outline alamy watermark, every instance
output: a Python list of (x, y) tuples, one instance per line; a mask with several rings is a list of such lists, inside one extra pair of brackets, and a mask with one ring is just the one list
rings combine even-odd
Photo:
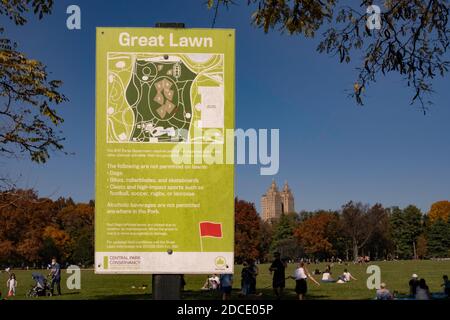
[(369, 30), (375, 30), (373, 29), (380, 30), (381, 28), (381, 10), (379, 6), (375, 5), (371, 5), (367, 8), (366, 12), (368, 16), (367, 18), (366, 25)]
[(376, 289), (380, 289), (381, 281), (381, 269), (379, 266), (375, 265), (371, 265), (367, 267), (366, 273), (371, 275), (367, 278), (366, 284), (368, 289), (371, 290)]
[(81, 268), (75, 265), (71, 265), (66, 269), (67, 274), (70, 274), (66, 281), (66, 285), (69, 290), (80, 290), (81, 288)]
[(72, 30), (80, 30), (81, 28), (81, 10), (79, 6), (77, 5), (69, 5), (66, 10), (66, 13), (69, 15), (66, 20), (66, 25), (67, 29)]
[[(218, 129), (200, 129), (195, 127), (193, 131), (192, 143), (177, 143), (172, 150), (171, 157), (173, 164), (179, 164), (194, 165), (205, 164), (209, 165), (216, 164), (223, 164), (227, 165), (240, 164), (261, 165), (260, 170), (260, 175), (274, 175), (278, 173), (279, 167), (279, 129), (255, 129), (251, 128), (244, 131), (243, 129), (225, 129), (223, 137), (219, 138), (221, 135)], [(234, 147), (236, 141), (236, 151)]]

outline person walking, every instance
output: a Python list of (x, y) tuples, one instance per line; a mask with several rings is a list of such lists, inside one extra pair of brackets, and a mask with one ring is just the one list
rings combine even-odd
[(307, 279), (311, 279), (316, 285), (320, 286), (319, 282), (316, 281), (314, 277), (310, 274), (305, 265), (303, 261), (299, 263), (298, 267), (294, 272), (294, 276), (290, 278), (295, 279), (296, 283), (295, 292), (297, 293), (299, 301), (304, 299), (307, 292)]
[(279, 252), (275, 252), (274, 255), (274, 260), (271, 265), (269, 269), (269, 270), (272, 274), (273, 271), (273, 277), (272, 286), (277, 299), (280, 299), (282, 294), (285, 287), (285, 270), (287, 266), (286, 262), (281, 260)]
[(60, 284), (61, 280), (61, 268), (59, 264), (56, 259), (57, 258), (53, 258), (52, 260), (50, 272), (49, 276), (51, 276), (51, 290), (52, 296), (54, 293), (54, 287), (56, 284), (58, 295), (61, 295), (61, 288)]

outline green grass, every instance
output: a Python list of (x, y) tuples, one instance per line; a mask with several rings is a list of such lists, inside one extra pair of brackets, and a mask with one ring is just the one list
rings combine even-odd
[[(81, 290), (67, 290), (66, 285), (66, 280), (68, 276), (63, 269), (61, 283), (63, 295), (48, 298), (44, 297), (34, 298), (39, 300), (74, 299), (151, 299), (151, 275), (96, 275), (90, 270), (83, 270), (81, 278)], [(401, 294), (408, 294), (408, 282), (411, 274), (416, 273), (427, 280), (431, 292), (441, 292), (442, 274), (450, 274), (450, 261), (396, 261), (394, 262), (374, 262), (370, 263), (380, 266), (382, 282), (386, 283), (391, 292), (397, 291)], [(366, 271), (368, 265), (357, 265), (351, 264), (347, 266), (335, 264), (332, 270), (334, 278), (342, 273), (345, 267), (359, 280), (344, 284), (326, 283), (318, 287), (309, 280), (308, 285), (308, 299), (373, 299), (375, 292), (366, 288), (366, 282), (369, 275)], [(207, 275), (186, 275), (185, 279), (187, 283), (183, 295), (183, 299), (220, 299), (220, 294), (199, 291)], [(271, 276), (268, 270), (269, 264), (259, 265), (260, 273), (257, 280), (257, 290), (263, 294), (260, 299), (274, 299), (271, 287)], [(31, 278), (32, 271), (14, 270), (18, 281), (17, 295), (9, 299), (26, 299), (26, 294), (33, 282)], [(283, 299), (295, 299), (294, 287), (296, 283), (292, 280), (286, 280), (286, 288)], [(232, 295), (232, 299), (239, 299), (240, 276), (241, 266), (236, 266), (235, 288)], [(6, 285), (7, 275), (4, 271), (0, 276), (1, 291), (3, 298), (7, 291)], [(326, 264), (313, 265), (308, 266), (310, 272), (317, 268), (322, 271)], [(291, 275), (295, 268), (295, 264), (289, 264), (286, 275)], [(41, 272), (45, 275), (49, 271), (45, 270)], [(315, 276), (318, 281), (320, 276)], [(145, 284), (146, 288), (142, 289)]]

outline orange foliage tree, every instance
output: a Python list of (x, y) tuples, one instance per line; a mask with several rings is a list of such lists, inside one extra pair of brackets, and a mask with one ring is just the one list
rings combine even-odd
[(301, 222), (294, 233), (307, 254), (324, 257), (334, 254), (334, 251), (331, 237), (333, 236), (334, 227), (338, 224), (338, 218), (335, 214), (328, 212), (320, 212)]
[(93, 225), (94, 211), (93, 203), (89, 204), (76, 204), (70, 199), (61, 198), (55, 201), (47, 198), (41, 198), (32, 190), (8, 190), (0, 193), (0, 264), (39, 266), (46, 265), (53, 256), (57, 257), (62, 262), (89, 264), (93, 263), (93, 247), (94, 229)]
[(51, 240), (58, 252), (60, 257), (65, 260), (70, 254), (70, 250), (72, 241), (69, 235), (64, 231), (60, 229), (56, 226), (51, 225), (44, 228), (43, 235), (43, 239)]
[(235, 200), (235, 256), (236, 262), (241, 263), (247, 259), (255, 259), (259, 257), (260, 234), (260, 218), (255, 208), (254, 204), (243, 200), (236, 199)]
[(434, 203), (433, 203), (428, 214), (430, 222), (433, 223), (437, 220), (441, 219), (445, 222), (447, 222), (450, 214), (450, 201), (439, 201)]

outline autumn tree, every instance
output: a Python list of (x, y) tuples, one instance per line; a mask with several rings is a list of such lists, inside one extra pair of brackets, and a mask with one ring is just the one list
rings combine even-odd
[[(376, 81), (380, 75), (394, 74), (403, 77), (406, 85), (412, 89), (411, 103), (418, 102), (424, 112), (431, 103), (426, 97), (433, 92), (432, 81), (438, 76), (445, 77), (449, 64), (447, 53), (449, 42), (448, 15), (449, 9), (447, 0), (412, 1), (408, 0), (385, 0), (378, 16), (370, 16), (376, 11), (371, 5), (376, 3), (371, 0), (348, 1), (344, 3), (332, 0), (249, 0), (245, 2), (253, 8), (252, 23), (266, 33), (272, 30), (308, 38), (314, 37), (320, 32), (320, 42), (316, 51), (336, 57), (340, 63), (349, 63), (355, 56), (362, 57), (351, 94), (359, 105), (363, 104), (362, 98), (370, 84)], [(215, 24), (220, 6), (231, 8), (236, 0), (207, 0), (208, 7), (214, 10), (213, 26)]]
[(236, 199), (235, 200), (235, 258), (238, 263), (241, 263), (247, 259), (257, 259), (259, 256), (260, 234), (260, 219), (255, 208), (254, 204), (243, 200)]
[(433, 203), (428, 214), (429, 218), (431, 224), (439, 219), (442, 219), (443, 221), (447, 221), (450, 216), (450, 201), (440, 201)]
[(72, 240), (69, 251), (72, 254), (68, 257), (75, 263), (88, 264), (93, 264), (94, 250), (94, 209), (93, 204), (86, 204), (80, 203), (76, 204), (71, 201), (58, 212), (58, 221), (62, 229), (69, 235)]
[(333, 246), (332, 238), (336, 231), (335, 226), (337, 226), (338, 217), (333, 213), (321, 211), (309, 218), (301, 222), (297, 228), (296, 228), (294, 233), (301, 245), (304, 249), (306, 254), (321, 258), (326, 258), (334, 254), (335, 250)]
[(391, 229), (389, 215), (385, 214), (386, 215), (381, 215), (380, 219), (377, 224), (370, 238), (364, 247), (363, 251), (364, 255), (367, 255), (376, 260), (383, 259), (390, 257), (392, 254), (394, 246), (391, 233)]
[(299, 222), (305, 221), (306, 220), (312, 217), (317, 213), (313, 211), (308, 211), (302, 210), (299, 214)]
[(70, 249), (72, 248), (72, 244), (73, 240), (72, 240), (67, 232), (53, 225), (47, 225), (43, 230), (42, 237), (45, 243), (46, 241), (50, 247), (55, 250), (50, 255), (42, 256), (45, 260), (49, 261), (53, 256), (65, 261), (70, 255)]
[(15, 254), (16, 250), (12, 241), (11, 240), (5, 239), (2, 237), (0, 240), (0, 262), (2, 262), (10, 260), (13, 255)]
[(260, 222), (259, 247), (259, 260), (262, 261), (267, 261), (271, 259), (270, 253), (270, 249), (272, 241), (273, 235), (273, 225), (270, 223), (261, 220)]
[(42, 210), (47, 210), (50, 203), (45, 200), (41, 201), (33, 190), (13, 190), (13, 192), (4, 192), (0, 193), (0, 246), (5, 246), (9, 249), (8, 255), (3, 257), (7, 263), (22, 260), (33, 262), (39, 260), (39, 254), (42, 244), (42, 232), (43, 226), (47, 224), (49, 216), (42, 216)]
[[(58, 80), (51, 80), (44, 64), (37, 60), (28, 58), (25, 54), (17, 50), (17, 43), (10, 39), (2, 38), (0, 48), (0, 123), (0, 157), (15, 157), (23, 155), (28, 156), (33, 162), (42, 163), (47, 161), (52, 151), (63, 151), (61, 132), (56, 129), (63, 121), (56, 111), (55, 106), (60, 104), (67, 100), (65, 96), (59, 92), (62, 82)], [(12, 20), (18, 26), (23, 25), (27, 22), (26, 13), (31, 10), (41, 19), (45, 15), (49, 14), (53, 5), (53, 0), (27, 0), (23, 1), (0, 1), (0, 16), (4, 16)], [(10, 180), (3, 175), (0, 179), (2, 189), (8, 189)], [(0, 37), (5, 30), (0, 27)]]
[(40, 20), (46, 15), (50, 14), (53, 6), (54, 0), (23, 0), (19, 1), (15, 0), (11, 1), (6, 0), (1, 2), (0, 7), (0, 14), (5, 16), (11, 20), (17, 25), (23, 25), (27, 23), (27, 19), (26, 14), (30, 12), (30, 11), (37, 15)]
[(355, 203), (351, 201), (342, 207), (341, 215), (343, 232), (350, 239), (352, 247), (353, 258), (355, 262), (358, 257), (360, 249), (364, 247), (373, 235), (383, 217), (387, 214), (385, 210), (380, 203), (370, 207), (361, 203)]
[(419, 259), (423, 259), (427, 257), (428, 253), (428, 243), (425, 235), (423, 234), (421, 234), (417, 239), (417, 256)]
[(32, 190), (13, 190), (12, 192), (8, 191), (0, 192), (0, 264), (5, 263), (19, 265), (23, 263), (35, 265), (48, 263), (53, 256), (59, 257), (60, 261), (88, 265), (93, 263), (94, 257), (94, 212), (93, 201), (88, 204), (74, 203), (72, 199), (61, 198), (54, 201), (50, 199), (38, 197), (37, 193)]

